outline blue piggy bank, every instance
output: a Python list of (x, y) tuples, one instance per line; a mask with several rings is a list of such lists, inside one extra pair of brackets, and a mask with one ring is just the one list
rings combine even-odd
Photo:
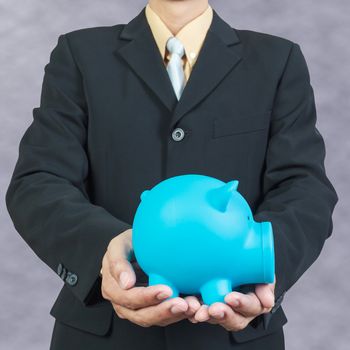
[(186, 174), (169, 178), (159, 183), (150, 190), (145, 190), (141, 195), (141, 201), (134, 215), (132, 242), (136, 260), (149, 279), (149, 285), (164, 284), (172, 288), (173, 292), (172, 297), (177, 297), (179, 293), (192, 295), (200, 294), (204, 303), (210, 305), (215, 302), (224, 302), (224, 296), (242, 284), (274, 282), (275, 266), (273, 232), (271, 222), (255, 222), (249, 205), (237, 189), (239, 181), (235, 180), (226, 183), (213, 177), (195, 174)]

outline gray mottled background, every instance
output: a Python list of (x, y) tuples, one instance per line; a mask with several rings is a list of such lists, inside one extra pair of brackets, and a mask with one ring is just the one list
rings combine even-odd
[[(327, 241), (319, 258), (286, 295), (283, 305), (289, 322), (284, 326), (287, 350), (314, 349), (321, 350), (326, 349), (344, 350), (350, 348), (349, 310), (348, 299), (350, 288), (350, 255), (349, 251), (350, 235), (347, 228), (350, 202), (349, 191), (349, 158), (350, 65), (350, 0), (270, 0), (220, 1), (214, 0), (210, 3), (224, 19), (236, 28), (257, 30), (285, 37), (299, 43), (307, 60), (315, 93), (318, 112), (318, 128), (324, 137), (327, 149), (326, 164), (327, 174), (341, 197), (334, 214), (334, 229), (332, 237)], [(138, 13), (145, 4), (146, 0), (123, 1), (111, 0), (100, 1), (78, 0), (0, 0), (0, 152), (1, 156), (0, 185), (1, 196), (0, 275), (0, 349), (48, 349), (53, 323), (49, 310), (62, 284), (57, 275), (38, 259), (15, 231), (5, 208), (4, 196), (18, 153), (18, 142), (32, 119), (32, 109), (38, 105), (44, 69), (51, 51), (56, 44), (59, 34), (79, 28), (120, 23), (126, 23)]]

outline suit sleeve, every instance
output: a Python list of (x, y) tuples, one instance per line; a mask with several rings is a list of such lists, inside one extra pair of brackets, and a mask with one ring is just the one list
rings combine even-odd
[(295, 284), (302, 275), (313, 263), (319, 255), (327, 238), (331, 235), (333, 229), (332, 212), (338, 200), (337, 193), (327, 177), (324, 164), (325, 154), (325, 145), (322, 137), (316, 127), (316, 112), (313, 89), (310, 83), (310, 77), (305, 59), (298, 44), (293, 43), (276, 92), (273, 108), (263, 179), (263, 198), (256, 209), (254, 217), (256, 221), (271, 221), (274, 233), (276, 285), (275, 294), (277, 299)]
[(40, 107), (33, 109), (33, 120), (20, 141), (18, 158), (6, 195), (6, 204), (15, 228), (40, 259), (59, 275), (79, 300), (86, 304), (97, 283), (103, 255), (110, 240), (120, 233), (132, 227), (127, 223), (113, 216), (102, 207), (91, 203), (86, 189), (89, 173), (88, 159), (86, 150), (88, 115), (81, 73), (72, 54), (66, 34), (61, 34), (56, 46), (51, 53), (49, 63), (46, 65), (41, 94)]

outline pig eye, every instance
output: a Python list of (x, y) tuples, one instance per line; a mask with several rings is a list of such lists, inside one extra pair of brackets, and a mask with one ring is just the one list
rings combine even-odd
[(250, 220), (250, 216), (248, 214), (247, 219)]

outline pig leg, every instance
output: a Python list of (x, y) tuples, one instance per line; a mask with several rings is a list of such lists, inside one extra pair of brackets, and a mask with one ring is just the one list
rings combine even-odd
[(215, 302), (220, 302), (224, 303), (224, 296), (232, 291), (232, 284), (231, 280), (222, 278), (218, 278), (216, 279), (212, 279), (205, 283), (200, 287), (200, 291), (203, 302), (207, 305), (210, 305)]
[(178, 290), (170, 281), (163, 277), (157, 274), (151, 274), (153, 273), (149, 274), (149, 286), (160, 284), (166, 285), (172, 289), (173, 293), (169, 298), (165, 299), (163, 300), (165, 300), (179, 296), (179, 292)]

